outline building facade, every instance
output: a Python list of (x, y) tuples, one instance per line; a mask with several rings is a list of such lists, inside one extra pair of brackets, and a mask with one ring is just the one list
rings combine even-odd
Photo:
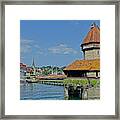
[(24, 76), (26, 76), (27, 67), (26, 64), (20, 63), (20, 76), (21, 80)]

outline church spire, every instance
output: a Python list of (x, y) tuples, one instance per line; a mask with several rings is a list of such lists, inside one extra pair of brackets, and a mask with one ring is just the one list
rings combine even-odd
[(33, 75), (36, 75), (36, 70), (35, 65), (34, 58), (33, 56), (32, 67), (33, 71)]
[(35, 67), (34, 56), (33, 58), (32, 67)]

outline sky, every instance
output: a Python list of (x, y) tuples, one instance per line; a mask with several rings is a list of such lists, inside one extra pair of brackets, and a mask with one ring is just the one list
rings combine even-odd
[(49, 66), (49, 65), (53, 66), (57, 66), (61, 67), (66, 66), (76, 60), (83, 59), (83, 55), (80, 46), (90, 29), (91, 24), (94, 22), (100, 27), (100, 21), (98, 20), (21, 20), (20, 23), (20, 62), (29, 65), (27, 66), (31, 66), (32, 64), (33, 59), (34, 57), (35, 65), (40, 67), (45, 66)]

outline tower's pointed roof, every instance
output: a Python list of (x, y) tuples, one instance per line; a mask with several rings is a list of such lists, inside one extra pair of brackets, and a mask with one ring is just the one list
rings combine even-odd
[(82, 44), (92, 43), (96, 43), (94, 42), (99, 43), (100, 43), (100, 29), (94, 22), (91, 26), (91, 27), (87, 35), (84, 39)]

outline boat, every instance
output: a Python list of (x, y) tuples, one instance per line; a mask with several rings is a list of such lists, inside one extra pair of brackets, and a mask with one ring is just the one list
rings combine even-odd
[(26, 82), (29, 83), (37, 83), (39, 81), (32, 79), (27, 79)]
[(26, 80), (24, 79), (20, 79), (20, 83), (26, 83)]

